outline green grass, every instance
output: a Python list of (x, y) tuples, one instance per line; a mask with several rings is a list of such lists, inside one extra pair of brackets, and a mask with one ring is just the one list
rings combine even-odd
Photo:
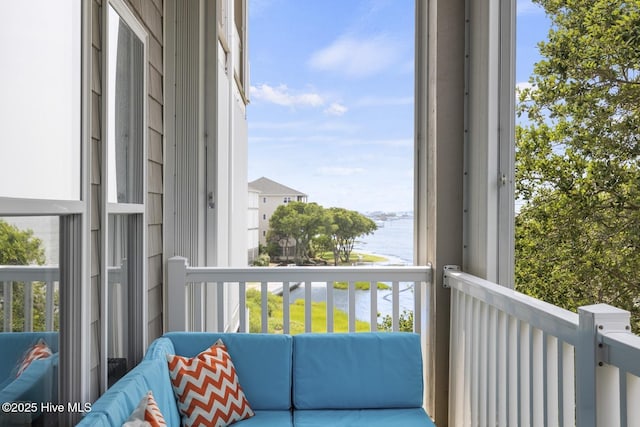
[[(283, 297), (270, 294), (268, 296), (268, 333), (283, 333)], [(247, 306), (250, 312), (249, 325), (250, 332), (261, 332), (261, 292), (252, 288), (246, 292)], [(305, 305), (303, 300), (299, 300), (290, 305), (290, 334), (297, 334), (305, 332), (304, 318), (305, 316)], [(311, 313), (312, 332), (327, 332), (326, 327), (326, 302), (312, 302)], [(348, 332), (348, 318), (347, 313), (334, 308), (334, 332)], [(365, 332), (370, 330), (370, 323), (356, 320), (356, 332)]]
[[(352, 252), (350, 256), (350, 263), (344, 263), (340, 262), (340, 265), (350, 265), (355, 262), (385, 262), (389, 260), (384, 257), (376, 255), (369, 254), (365, 254), (354, 252)], [(332, 252), (323, 252), (319, 257), (327, 261), (332, 264), (334, 260)], [(358, 259), (360, 255), (363, 258)]]
[[(370, 290), (370, 282), (358, 281), (354, 283), (356, 290)], [(348, 288), (348, 282), (334, 282), (334, 289), (347, 290)], [(383, 282), (377, 282), (377, 289), (382, 290), (387, 290), (391, 288), (390, 286)]]

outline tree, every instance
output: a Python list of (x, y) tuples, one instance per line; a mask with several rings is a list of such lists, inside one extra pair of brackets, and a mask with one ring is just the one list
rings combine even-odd
[(526, 202), (516, 220), (516, 287), (520, 290), (572, 310), (581, 305), (605, 302), (631, 311), (635, 328), (640, 326), (640, 179), (640, 131), (640, 1), (604, 0), (534, 0), (544, 8), (553, 23), (547, 41), (538, 44), (542, 58), (535, 66), (530, 88), (520, 92), (519, 114), (527, 122), (517, 128), (516, 176), (518, 197)]
[[(41, 240), (33, 236), (33, 232), (29, 230), (22, 230), (0, 219), (0, 265), (26, 265), (35, 264), (42, 265), (45, 261), (44, 250)], [(14, 282), (12, 286), (12, 314), (13, 318), (12, 331), (22, 331), (24, 323), (24, 283)], [(34, 330), (44, 330), (45, 292), (43, 284), (33, 283)], [(6, 309), (3, 304), (2, 310)]]
[(282, 242), (282, 245), (285, 250), (290, 246), (294, 246), (295, 250), (294, 258), (296, 263), (300, 263), (308, 258), (308, 251), (311, 240), (318, 234), (324, 225), (325, 217), (322, 207), (315, 203), (291, 202), (279, 206), (274, 212), (270, 219), (270, 227), (268, 240)]
[(348, 263), (350, 260), (350, 256), (357, 238), (372, 233), (378, 228), (374, 221), (355, 211), (349, 210), (342, 208), (330, 208), (328, 211), (329, 217), (325, 233), (329, 238), (334, 256), (334, 262), (337, 266), (339, 260)]

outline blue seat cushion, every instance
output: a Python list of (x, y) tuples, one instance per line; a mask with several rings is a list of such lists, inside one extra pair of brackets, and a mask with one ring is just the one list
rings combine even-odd
[(292, 365), (292, 336), (269, 334), (219, 333), (177, 332), (171, 332), (163, 336), (170, 338), (178, 355), (189, 357), (193, 357), (214, 344), (218, 339), (222, 339), (226, 346), (236, 369), (239, 382), (252, 409), (257, 410), (287, 410), (291, 409)]
[(350, 334), (303, 334), (294, 336), (293, 369), (293, 401), (295, 409), (374, 409), (397, 408), (418, 408), (422, 407), (423, 391), (422, 360), (419, 335), (410, 333), (369, 333), (363, 334), (354, 333)]
[(293, 425), (291, 411), (271, 411), (259, 410), (255, 412), (255, 416), (248, 419), (233, 424), (234, 426), (241, 427), (292, 427)]
[(408, 409), (379, 409), (357, 410), (295, 410), (293, 414), (295, 427), (325, 427), (329, 426), (334, 427), (435, 427), (435, 425), (422, 408), (410, 408)]

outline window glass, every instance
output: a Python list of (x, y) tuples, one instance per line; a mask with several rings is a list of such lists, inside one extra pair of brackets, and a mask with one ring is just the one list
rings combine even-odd
[(144, 47), (143, 43), (113, 8), (109, 5), (109, 29), (108, 70), (109, 77), (108, 98), (108, 201), (112, 203), (142, 203), (143, 199), (143, 161), (144, 67)]
[(108, 332), (108, 382), (109, 388), (128, 371), (128, 345), (129, 307), (128, 300), (129, 285), (127, 270), (131, 241), (129, 237), (129, 226), (128, 215), (109, 215), (108, 262), (108, 282), (107, 286), (108, 298), (108, 321), (109, 325)]
[(80, 109), (81, 65), (81, 7), (79, 1), (30, 0), (26, 1), (0, 1), (0, 52), (3, 57), (0, 76), (0, 196), (39, 199), (80, 200), (81, 163), (80, 151), (81, 115)]
[[(27, 397), (31, 405), (35, 404), (37, 408), (46, 403), (57, 404), (58, 388), (59, 340), (60, 321), (59, 222), (59, 217), (0, 217), (0, 332), (0, 380), (3, 402), (24, 401)], [(7, 425), (56, 425), (55, 415), (39, 411), (0, 414), (0, 425)], [(27, 382), (15, 383), (23, 375), (27, 378), (37, 378), (30, 387)]]

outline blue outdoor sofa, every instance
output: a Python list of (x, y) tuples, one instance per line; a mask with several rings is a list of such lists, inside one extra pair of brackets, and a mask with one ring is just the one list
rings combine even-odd
[[(58, 374), (58, 332), (0, 332), (0, 403), (13, 402), (29, 402), (36, 403), (36, 408), (40, 408), (40, 403), (47, 402), (56, 402), (58, 386), (57, 382)], [(18, 367), (27, 351), (41, 339), (44, 340), (51, 350), (53, 355), (44, 359), (34, 360), (20, 376), (16, 377)], [(19, 412), (13, 411), (0, 413), (0, 427), (7, 425), (31, 425), (41, 414), (40, 409), (29, 412)]]
[(428, 427), (434, 425), (422, 407), (423, 395), (423, 382), (421, 349), (418, 335), (407, 333), (304, 334), (295, 336), (268, 334), (230, 334), (177, 332), (167, 334), (153, 342), (146, 353), (145, 360), (121, 379), (93, 404), (91, 412), (81, 421), (80, 426), (121, 426), (133, 411), (147, 391), (151, 390), (169, 426), (180, 426), (180, 418), (170, 382), (166, 354), (173, 354), (192, 357), (222, 338), (235, 365), (240, 383), (256, 416), (235, 424), (239, 427), (285, 427), (289, 426), (304, 427), (392, 427)]

